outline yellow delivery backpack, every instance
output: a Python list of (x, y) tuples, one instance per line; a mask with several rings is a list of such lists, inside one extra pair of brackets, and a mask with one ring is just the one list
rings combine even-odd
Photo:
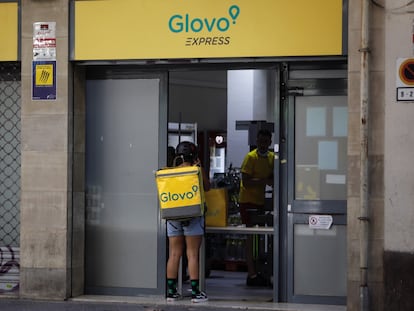
[(200, 167), (196, 166), (188, 166), (184, 167), (178, 167), (161, 169), (155, 172), (155, 176), (158, 192), (159, 203), (160, 205), (161, 217), (165, 219), (182, 219), (200, 216), (204, 214), (204, 202), (205, 204), (202, 176)]

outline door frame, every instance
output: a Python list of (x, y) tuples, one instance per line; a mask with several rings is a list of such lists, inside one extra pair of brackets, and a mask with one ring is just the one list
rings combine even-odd
[[(151, 80), (155, 79), (159, 81), (158, 93), (159, 99), (158, 130), (160, 134), (158, 138), (158, 167), (163, 166), (167, 158), (167, 136), (168, 126), (167, 122), (168, 118), (168, 74), (166, 70), (158, 71), (129, 70), (122, 66), (88, 66), (84, 68), (77, 68), (78, 71), (84, 75), (85, 90), (86, 88), (86, 81), (90, 79), (130, 79)], [(86, 287), (86, 279), (84, 279), (84, 288), (85, 294), (112, 295), (125, 295), (129, 296), (144, 295), (165, 295), (166, 253), (166, 247), (165, 222), (161, 221), (160, 217), (158, 214), (157, 225), (157, 247), (156, 251), (157, 255), (156, 287), (152, 288), (144, 288), (139, 287), (135, 288), (123, 287)], [(86, 97), (83, 93), (83, 107), (79, 107), (81, 111), (85, 114), (83, 132), (84, 141), (86, 144), (86, 131), (87, 127), (86, 120)], [(74, 122), (81, 119), (75, 112)], [(83, 162), (86, 163), (86, 154), (85, 152)], [(85, 218), (85, 226), (84, 231), (86, 234), (86, 215)], [(83, 206), (86, 212), (86, 201)], [(86, 262), (84, 260), (83, 264), (85, 269)], [(86, 248), (86, 236), (84, 243)], [(86, 173), (85, 165), (84, 167), (84, 173)], [(155, 178), (154, 180), (154, 191), (155, 189)], [(79, 252), (75, 246), (72, 247)], [(83, 189), (85, 195), (86, 189)], [(84, 251), (83, 256), (87, 253)], [(76, 253), (76, 257), (80, 256)]]
[[(347, 88), (346, 63), (333, 68), (319, 67), (305, 64), (295, 65), (285, 63), (282, 74), (282, 83), (286, 88), (282, 88), (281, 115), (286, 116), (286, 120), (282, 120), (281, 141), (287, 141), (282, 150), (281, 161), (281, 178), (287, 187), (281, 195), (280, 217), (281, 243), (280, 251), (284, 254), (281, 255), (281, 284), (280, 295), (281, 301), (296, 303), (334, 304), (341, 305), (346, 304), (346, 296), (329, 296), (295, 295), (294, 290), (294, 224), (308, 224), (309, 214), (330, 214), (333, 218), (333, 225), (347, 226), (347, 200), (294, 200), (295, 196), (295, 100), (296, 96), (347, 96)], [(328, 77), (323, 77), (323, 70), (334, 71), (328, 73)], [(306, 71), (310, 71), (309, 76), (301, 78), (300, 74), (306, 75)], [(297, 71), (298, 73), (292, 75), (292, 71)], [(284, 158), (289, 160), (284, 162)], [(322, 75), (316, 72), (320, 71)]]

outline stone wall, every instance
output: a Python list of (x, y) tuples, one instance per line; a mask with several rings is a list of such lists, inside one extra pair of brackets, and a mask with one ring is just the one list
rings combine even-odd
[(407, 6), (408, 1), (386, 0), (385, 5), (385, 37), (384, 60), (386, 74), (384, 83), (385, 95), (385, 123), (384, 130), (385, 134), (384, 181), (384, 260), (385, 310), (414, 310), (414, 283), (413, 279), (414, 265), (414, 173), (413, 156), (414, 136), (413, 131), (414, 109), (414, 101), (408, 102), (397, 102), (396, 97), (396, 88), (397, 72), (399, 68), (399, 59), (407, 59), (414, 58), (413, 39), (413, 4)]
[[(382, 260), (384, 233), (384, 203), (383, 192), (384, 174), (384, 82), (385, 78), (384, 61), (384, 9), (371, 3), (370, 12), (370, 23), (369, 84), (368, 135), (368, 164), (369, 231), (368, 272), (368, 283), (369, 299), (371, 310), (383, 310), (383, 264)], [(359, 50), (361, 46), (361, 16), (362, 0), (349, 0), (349, 20), (348, 29), (349, 33), (348, 48), (349, 61), (348, 66), (348, 107), (349, 111), (348, 156), (348, 290), (347, 307), (349, 311), (360, 310), (360, 245), (361, 225), (359, 220), (361, 203), (360, 202), (360, 135), (361, 121), (360, 108), (361, 54)]]
[[(22, 97), (21, 122), (22, 126), (21, 143), (21, 244), (20, 296), (24, 298), (40, 298), (63, 299), (71, 295), (71, 277), (72, 179), (71, 173), (72, 153), (72, 112), (68, 90), (70, 73), (68, 58), (69, 28), (69, 0), (51, 0), (39, 1), (21, 0), (21, 33)], [(57, 94), (56, 100), (32, 100), (33, 24), (36, 22), (56, 22), (57, 68), (56, 72)]]

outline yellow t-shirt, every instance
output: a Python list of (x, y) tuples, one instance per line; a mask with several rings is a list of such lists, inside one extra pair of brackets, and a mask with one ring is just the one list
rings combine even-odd
[[(267, 157), (263, 157), (258, 154), (256, 148), (246, 155), (242, 164), (241, 168), (241, 172), (249, 175), (253, 178), (269, 178), (273, 175), (274, 161), (274, 152), (268, 151)], [(265, 185), (260, 185), (246, 188), (241, 180), (239, 199), (239, 203), (251, 203), (259, 205), (264, 205), (265, 199)]]

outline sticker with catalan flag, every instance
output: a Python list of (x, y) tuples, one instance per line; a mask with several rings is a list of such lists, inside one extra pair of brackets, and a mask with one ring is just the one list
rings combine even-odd
[(32, 70), (32, 100), (56, 100), (56, 61), (33, 61)]

